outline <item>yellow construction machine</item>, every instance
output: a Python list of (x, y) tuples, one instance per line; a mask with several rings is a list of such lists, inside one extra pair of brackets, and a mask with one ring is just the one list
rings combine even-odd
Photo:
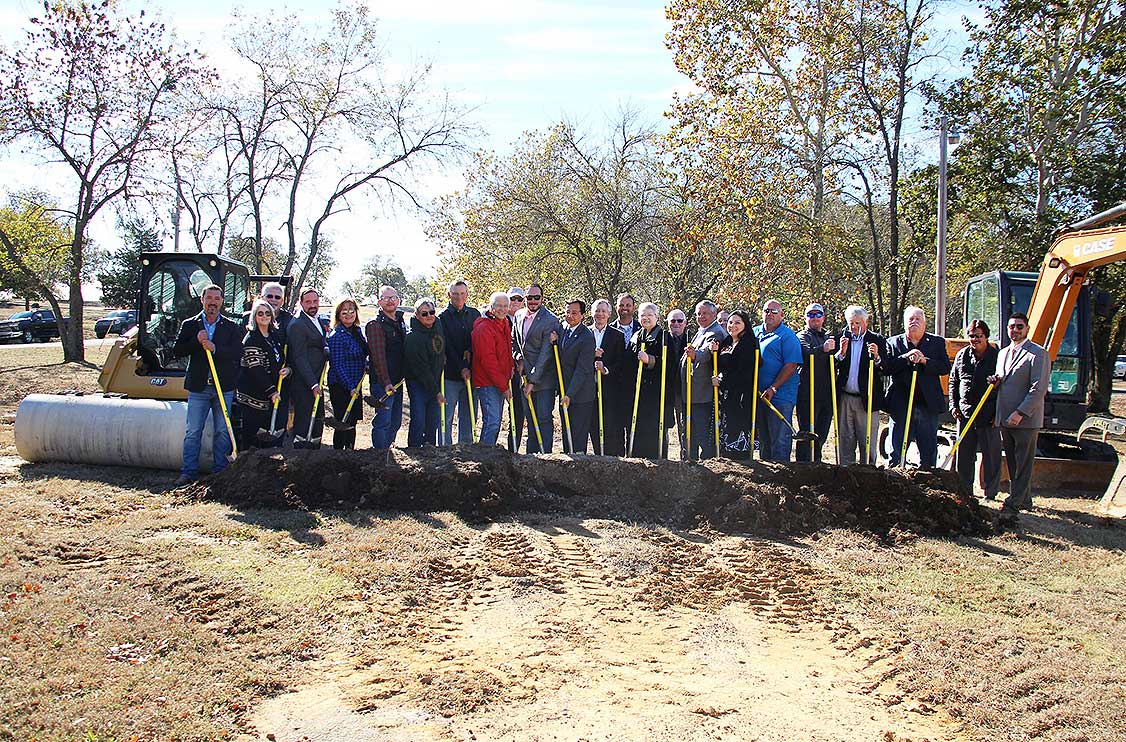
[[(180, 469), (187, 394), (183, 386), (187, 359), (176, 358), (172, 352), (181, 323), (202, 311), (199, 297), (203, 288), (212, 283), (224, 288), (223, 314), (241, 323), (253, 285), (276, 280), (288, 289), (291, 277), (252, 275), (245, 264), (216, 254), (198, 253), (146, 252), (141, 255), (141, 272), (137, 326), (116, 341), (99, 376), (100, 394), (31, 394), (20, 403), (15, 420), (15, 442), (20, 456), (30, 462), (53, 461), (124, 465), (175, 470)], [(206, 432), (201, 465), (210, 461), (210, 431)]]

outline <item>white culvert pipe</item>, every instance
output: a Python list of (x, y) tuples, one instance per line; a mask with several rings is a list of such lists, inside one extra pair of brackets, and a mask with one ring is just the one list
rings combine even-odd
[[(20, 457), (29, 462), (61, 461), (75, 463), (130, 466), (177, 471), (181, 469), (187, 402), (106, 397), (100, 394), (72, 395), (31, 394), (19, 404), (15, 422), (15, 444)], [(212, 421), (205, 427), (200, 457), (200, 469), (209, 471), (211, 466)]]

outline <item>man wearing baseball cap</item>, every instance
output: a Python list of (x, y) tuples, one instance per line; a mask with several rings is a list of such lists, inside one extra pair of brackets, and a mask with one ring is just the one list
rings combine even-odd
[[(515, 431), (515, 440), (513, 440), (513, 426), (510, 426), (507, 434), (509, 442), (509, 450), (516, 451), (523, 434), (523, 428), (525, 420), (525, 400), (521, 393), (522, 385), (520, 374), (519, 364), (515, 364), (512, 382), (512, 386), (514, 393), (512, 397), (512, 409)], [(518, 357), (515, 332), (515, 322), (514, 318), (517, 311), (525, 307), (524, 289), (517, 287), (510, 287), (507, 292), (509, 299), (509, 305), (508, 316), (510, 324), (510, 332), (512, 339), (514, 361)]]
[(832, 423), (832, 396), (829, 358), (836, 350), (836, 339), (824, 330), (825, 312), (823, 305), (815, 302), (807, 306), (805, 312), (805, 328), (797, 334), (802, 348), (803, 364), (800, 371), (800, 381), (796, 408), (799, 430), (811, 431), (810, 414), (810, 377), (812, 372), (813, 382), (813, 431), (817, 436), (817, 442), (799, 442), (796, 447), (795, 458), (798, 462), (820, 461), (822, 457), (822, 449)]

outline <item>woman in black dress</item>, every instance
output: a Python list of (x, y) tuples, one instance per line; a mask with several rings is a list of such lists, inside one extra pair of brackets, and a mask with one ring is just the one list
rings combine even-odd
[[(661, 373), (661, 356), (666, 350), (667, 335), (660, 325), (657, 305), (647, 302), (640, 304), (638, 318), (642, 328), (634, 333), (627, 348), (626, 361), (623, 365), (628, 372), (628, 388), (631, 416), (633, 409), (633, 400), (636, 393), (637, 371), (639, 363), (642, 369), (640, 392), (637, 408), (637, 421), (633, 436), (632, 450), (627, 452), (629, 456), (656, 459), (663, 456), (667, 457), (668, 436), (666, 431), (664, 446), (659, 449), (659, 440)], [(665, 426), (670, 427), (673, 421), (673, 398), (678, 372), (677, 360), (670, 357), (666, 370), (665, 409)]]
[[(254, 302), (248, 317), (247, 334), (243, 342), (243, 352), (240, 364), (240, 374), (235, 397), (241, 411), (241, 419), (238, 432), (238, 444), (240, 451), (258, 447), (269, 448), (281, 445), (284, 435), (266, 440), (259, 440), (258, 431), (270, 429), (274, 401), (278, 396), (278, 378), (288, 376), (290, 369), (284, 366), (283, 347), (271, 330), (276, 329), (274, 309), (267, 301), (260, 299)], [(284, 428), (286, 420), (277, 420), (277, 426)]]
[(713, 384), (720, 389), (720, 455), (739, 460), (750, 459), (753, 446), (750, 436), (751, 413), (755, 398), (754, 383), (754, 370), (758, 342), (751, 330), (752, 326), (749, 314), (744, 310), (736, 310), (730, 314), (727, 326), (728, 336), (721, 341), (710, 343), (710, 350), (718, 352), (718, 375), (713, 377)]

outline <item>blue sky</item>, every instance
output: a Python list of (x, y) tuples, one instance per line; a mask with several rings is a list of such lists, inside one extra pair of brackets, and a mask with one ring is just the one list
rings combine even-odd
[[(472, 117), (485, 134), (474, 146), (504, 150), (525, 131), (546, 128), (564, 118), (598, 134), (623, 105), (632, 108), (656, 126), (663, 126), (661, 115), (675, 90), (690, 90), (690, 83), (677, 73), (663, 39), (668, 27), (662, 1), (624, 0), (610, 4), (580, 0), (561, 2), (490, 0), (377, 0), (368, 4), (381, 23), (392, 65), (405, 65), (421, 60), (433, 62), (433, 84), (448, 89), (461, 104), (474, 110)], [(376, 254), (391, 255), (412, 272), (434, 267), (434, 249), (424, 237), (420, 215), (405, 209), (386, 215), (373, 204), (333, 218), (327, 229), (335, 242), (340, 264), (332, 280), (336, 284), (350, 277), (366, 259)], [(221, 68), (228, 54), (223, 33), (234, 5), (216, 0), (157, 0), (144, 6), (161, 14), (183, 39), (207, 52)], [(41, 6), (33, 0), (0, 0), (0, 42), (11, 44)], [(33, 160), (8, 157), (0, 161), (4, 174), (0, 187), (4, 191), (44, 183), (44, 169)], [(330, 3), (292, 3), (284, 8), (261, 0), (238, 3), (247, 14), (292, 12), (312, 22), (326, 18)], [(429, 177), (423, 185), (424, 194), (431, 197), (460, 187), (463, 178), (456, 166), (442, 175)], [(104, 246), (117, 246), (112, 215), (105, 215), (94, 234)], [(974, 7), (956, 2), (940, 21), (943, 28), (957, 30), (960, 16)], [(61, 176), (53, 189), (62, 196), (70, 193)], [(131, 8), (141, 7), (133, 0), (125, 0)], [(958, 55), (952, 44), (951, 61)]]

